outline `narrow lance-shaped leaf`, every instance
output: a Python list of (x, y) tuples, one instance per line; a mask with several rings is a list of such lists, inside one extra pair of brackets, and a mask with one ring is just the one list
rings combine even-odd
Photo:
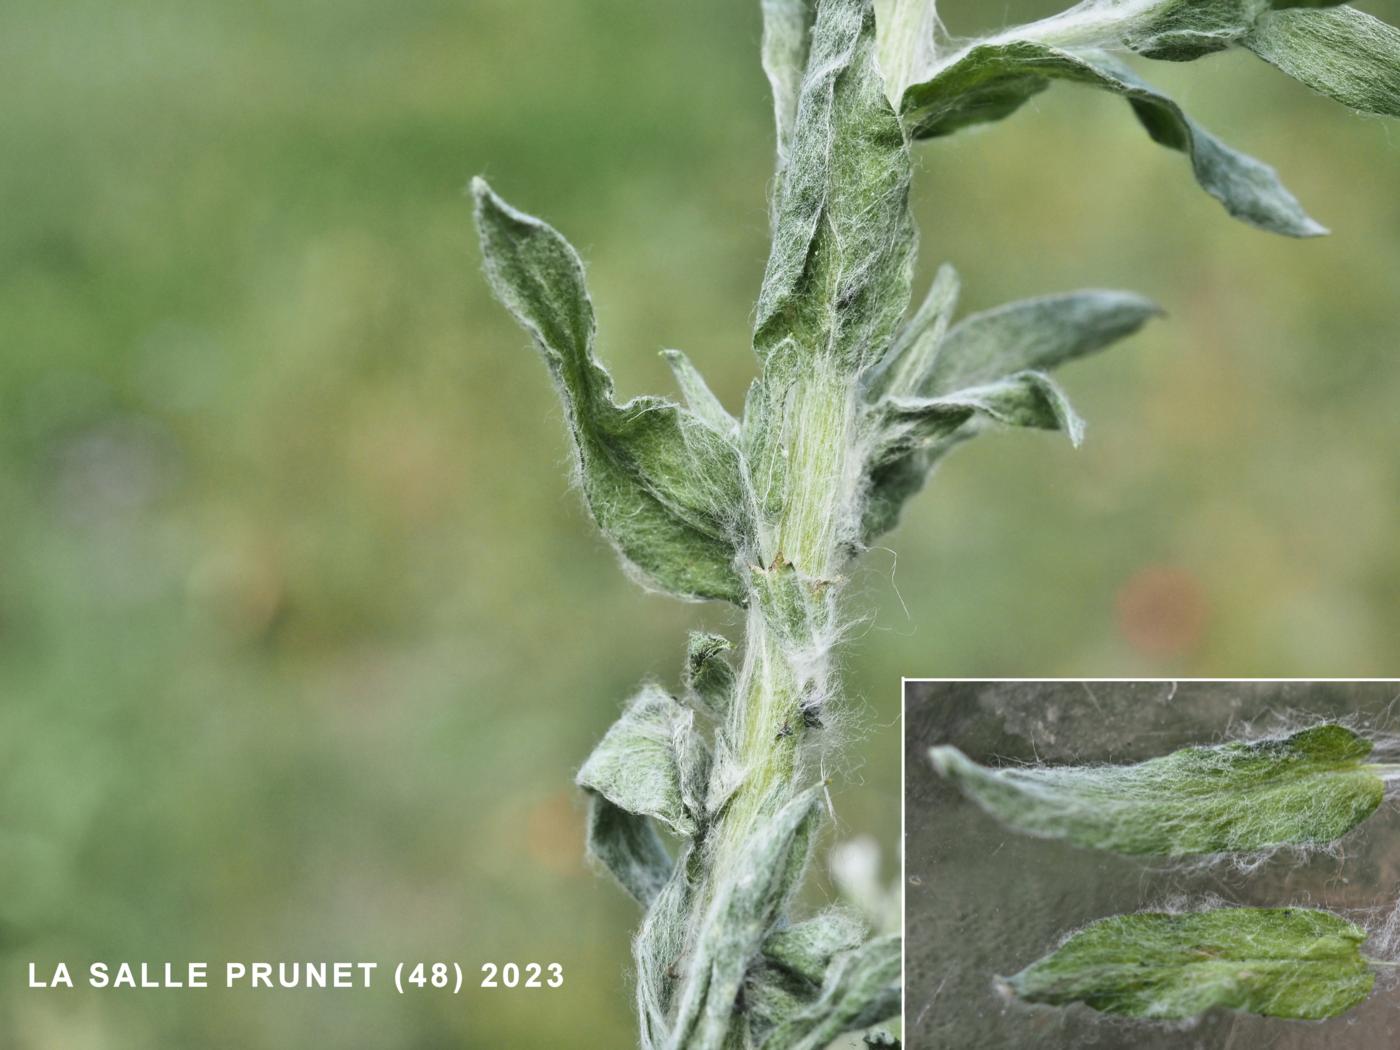
[(736, 683), (735, 671), (724, 655), (733, 649), (732, 643), (722, 636), (694, 631), (690, 636), (683, 675), (686, 688), (700, 705), (715, 717), (723, 717), (728, 711), (732, 701)]
[(939, 269), (923, 302), (910, 320), (901, 329), (887, 355), (867, 372), (864, 383), (867, 398), (875, 402), (884, 396), (916, 396), (924, 389), (926, 378), (943, 343), (960, 294), (960, 280), (952, 266), (945, 264)]
[(885, 79), (887, 96), (896, 107), (907, 86), (921, 79), (934, 62), (936, 54), (935, 38), (938, 22), (935, 0), (874, 0), (876, 16), (879, 65)]
[(1297, 9), (1264, 13), (1243, 41), (1244, 46), (1301, 83), (1352, 108), (1367, 113), (1400, 117), (1400, 29), (1350, 7), (1337, 7), (1327, 10)]
[(1011, 303), (964, 319), (949, 332), (923, 376), (918, 392), (926, 396), (948, 395), (964, 387), (995, 381), (1022, 370), (1049, 370), (1078, 357), (1093, 353), (1136, 333), (1151, 318), (1163, 312), (1155, 303), (1139, 295), (1118, 291), (1088, 290)]
[(762, 48), (762, 64), (770, 83), (774, 107), (779, 173), (786, 165), (797, 117), (798, 101), (808, 53), (810, 33), (815, 15), (816, 0), (762, 0), (763, 27)]
[(1025, 1001), (1055, 1005), (1082, 1003), (1105, 1013), (1165, 1021), (1192, 1018), (1216, 1006), (1279, 1018), (1318, 1020), (1341, 1015), (1364, 1000), (1371, 992), (1375, 977), (1359, 951), (1366, 932), (1344, 918), (1325, 911), (1289, 908), (1225, 908), (1185, 914), (1143, 913), (1103, 918), (1073, 935), (1055, 951), (1005, 981), (1006, 988)]
[(743, 870), (712, 873), (718, 892), (699, 925), (700, 934), (686, 963), (685, 990), (678, 1005), (668, 1050), (721, 1050), (733, 1021), (736, 1001), (750, 964), (764, 939), (789, 904), (807, 864), (821, 812), (821, 790), (812, 787), (783, 805), (771, 818), (758, 824), (740, 854), (746, 861)]
[(1127, 99), (1154, 141), (1188, 154), (1198, 183), (1236, 218), (1274, 233), (1303, 237), (1320, 235), (1327, 231), (1310, 218), (1268, 165), (1230, 148), (1187, 117), (1178, 104), (1106, 54), (1095, 51), (1070, 51), (1031, 40), (1011, 39), (1003, 42), (975, 44), (948, 61), (931, 79), (910, 87), (903, 100), (903, 116), (915, 137), (943, 136), (973, 124), (998, 120), (1009, 115), (1056, 79), (1106, 90)]
[(690, 869), (694, 863), (696, 846), (692, 845), (678, 861), (669, 880), (656, 895), (647, 912), (633, 944), (633, 955), (636, 968), (636, 991), (642, 1050), (660, 1050), (670, 1036), (670, 1016), (678, 973), (676, 967), (685, 950), (688, 914), (694, 895)]
[(1375, 811), (1384, 796), (1384, 782), (1365, 762), (1373, 745), (1342, 725), (1324, 724), (1277, 739), (1189, 748), (1131, 766), (985, 768), (952, 747), (936, 747), (929, 753), (935, 768), (992, 815), (1019, 831), (1121, 853), (1177, 856), (1260, 850), (1294, 844), (1328, 843), (1341, 837)]
[(761, 1045), (761, 1050), (821, 1050), (843, 1033), (861, 1030), (895, 1017), (900, 1011), (902, 954), (901, 941), (897, 934), (875, 938), (858, 948), (835, 956), (828, 968), (819, 998), (777, 1024)]
[(739, 422), (729, 413), (685, 354), (678, 350), (666, 350), (661, 353), (673, 372), (689, 409), (700, 419), (727, 437), (734, 439), (738, 437)]
[(833, 958), (841, 953), (857, 949), (869, 935), (865, 923), (852, 913), (841, 908), (831, 908), (803, 922), (773, 932), (763, 941), (761, 961), (751, 967), (744, 984), (743, 1000), (751, 1041), (759, 1045), (776, 1026), (804, 1010), (820, 998), (824, 979)]
[(508, 206), (479, 178), (472, 183), (487, 275), (495, 294), (532, 336), (548, 365), (563, 398), (578, 455), (582, 488), (596, 522), (625, 560), (645, 582), (685, 598), (723, 598), (741, 604), (746, 596), (737, 554), (752, 535), (752, 509), (744, 487), (738, 450), (724, 435), (680, 407), (657, 398), (639, 398), (618, 407), (612, 399), (612, 380), (593, 354), (594, 312), (585, 288), (582, 264), (573, 248), (549, 225)]
[(791, 375), (823, 361), (850, 375), (885, 352), (908, 303), (914, 231), (907, 204), (912, 165), (902, 126), (886, 98), (875, 56), (875, 23), (869, 0), (828, 0), (819, 6), (786, 176), (779, 185), (773, 243), (757, 308), (754, 345), (766, 371)]
[(999, 382), (965, 389), (946, 397), (924, 399), (916, 398), (890, 398), (882, 404), (884, 417), (881, 429), (881, 442), (871, 456), (871, 462), (878, 468), (951, 438), (972, 421), (983, 419), (1010, 426), (1064, 431), (1076, 447), (1083, 441), (1084, 425), (1057, 384), (1042, 373), (1028, 371), (1017, 374)]

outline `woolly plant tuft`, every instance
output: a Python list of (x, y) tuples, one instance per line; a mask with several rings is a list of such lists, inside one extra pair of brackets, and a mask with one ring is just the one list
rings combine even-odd
[[(739, 418), (729, 414), (683, 354), (667, 351), (685, 403), (645, 396), (619, 405), (596, 349), (594, 314), (578, 254), (553, 227), (509, 205), (479, 178), (471, 187), (490, 286), (531, 336), (554, 378), (566, 411), (582, 491), (595, 521), (639, 583), (685, 600), (723, 600), (743, 610), (746, 636), (735, 668), (726, 639), (699, 635), (689, 646), (682, 699), (650, 686), (639, 692), (578, 775), (590, 798), (589, 851), (645, 909), (634, 948), (641, 1045), (647, 1048), (814, 1048), (892, 1018), (899, 1009), (900, 953), (897, 937), (868, 937), (842, 912), (796, 921), (789, 911), (824, 821), (817, 741), (840, 699), (831, 655), (843, 632), (842, 593), (850, 562), (889, 529), (944, 455), (992, 426), (1059, 430), (1077, 445), (1085, 428), (1049, 371), (1132, 335), (1159, 310), (1132, 293), (1092, 290), (1017, 303), (955, 322), (958, 277), (945, 266), (917, 310), (909, 311), (917, 235), (908, 204), (914, 144), (1005, 117), (1056, 79), (1083, 84), (1123, 96), (1156, 142), (1188, 154), (1198, 182), (1236, 217), (1273, 232), (1305, 237), (1323, 232), (1266, 166), (1223, 145), (1109, 52), (1185, 61), (1230, 46), (1246, 47), (1301, 81), (1366, 112), (1400, 113), (1397, 31), (1349, 8), (1291, 6), (1259, 0), (1090, 0), (1052, 19), (961, 44), (943, 35), (932, 0), (763, 0), (762, 63), (772, 87), (777, 133), (771, 252), (758, 297), (752, 346), (760, 368)], [(871, 1031), (871, 1045), (893, 1045), (893, 1036)]]

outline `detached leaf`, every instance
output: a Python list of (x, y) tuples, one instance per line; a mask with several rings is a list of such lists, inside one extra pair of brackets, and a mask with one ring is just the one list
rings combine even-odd
[(854, 950), (838, 954), (829, 966), (818, 999), (777, 1024), (761, 1045), (761, 1050), (821, 1050), (843, 1033), (857, 1031), (888, 1020), (899, 1014), (901, 1002), (902, 946), (897, 934), (877, 938)]
[(757, 306), (754, 345), (767, 373), (776, 371), (789, 378), (826, 361), (849, 375), (884, 353), (908, 304), (914, 233), (908, 207), (911, 161), (903, 129), (884, 93), (883, 82), (875, 60), (875, 23), (869, 0), (826, 0), (818, 9), (787, 170), (778, 190), (773, 244)]
[(1134, 854), (1179, 856), (1248, 851), (1334, 841), (1359, 824), (1380, 805), (1385, 783), (1364, 763), (1373, 745), (1342, 725), (1324, 724), (1279, 739), (1191, 748), (1129, 766), (984, 768), (953, 747), (935, 747), (929, 754), (936, 769), (988, 812), (1015, 829), (1038, 836), (1063, 839), (1080, 846)]
[(1242, 44), (1291, 77), (1349, 107), (1364, 112), (1395, 117), (1400, 115), (1400, 30), (1351, 7), (1334, 7), (1328, 10), (1309, 10), (1300, 5), (1294, 9), (1264, 13)]
[(1151, 318), (1163, 312), (1153, 301), (1128, 292), (1088, 290), (1011, 303), (964, 319), (949, 332), (922, 378), (919, 392), (927, 396), (946, 394), (964, 387), (993, 381), (1023, 370), (1049, 370), (1075, 358), (1095, 352), (1136, 333)]
[(736, 551), (753, 534), (752, 509), (744, 490), (739, 454), (733, 443), (693, 414), (658, 398), (638, 398), (619, 407), (612, 399), (612, 380), (593, 354), (594, 313), (584, 285), (582, 264), (571, 246), (550, 226), (507, 205), (480, 178), (473, 181), (477, 220), (489, 280), (495, 294), (533, 338), (544, 357), (564, 401), (579, 460), (582, 487), (593, 517), (623, 558), (644, 582), (685, 598), (723, 598), (742, 605), (745, 593)]
[(1142, 913), (1101, 919), (1072, 936), (1059, 949), (1006, 980), (1007, 987), (1024, 1001), (1059, 1005), (1081, 1002), (1103, 1012), (1147, 1019), (1174, 1020), (1194, 1017), (1215, 1006), (1280, 1018), (1318, 1020), (1341, 1015), (1364, 1000), (1371, 992), (1375, 978), (1359, 951), (1365, 931), (1333, 913), (1307, 909), (1225, 908), (1189, 914)]
[(911, 86), (904, 96), (902, 115), (915, 138), (942, 136), (974, 124), (1001, 120), (1057, 79), (1110, 91), (1128, 100), (1153, 140), (1189, 155), (1198, 183), (1236, 218), (1267, 231), (1298, 237), (1317, 236), (1327, 231), (1308, 216), (1271, 167), (1230, 148), (1187, 117), (1178, 104), (1106, 54), (1096, 51), (1072, 51), (1034, 41), (1010, 39), (1004, 42), (976, 44), (948, 61), (930, 80)]
[(688, 767), (695, 764), (694, 752), (700, 740), (693, 724), (693, 714), (656, 686), (645, 686), (617, 722), (613, 724), (575, 778), (578, 786), (600, 795), (627, 812), (656, 819), (680, 836), (692, 836), (698, 831), (697, 812), (687, 798)]

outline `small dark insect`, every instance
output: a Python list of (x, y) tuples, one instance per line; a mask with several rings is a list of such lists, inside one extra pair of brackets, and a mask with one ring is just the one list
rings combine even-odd
[(804, 726), (810, 729), (820, 729), (825, 727), (820, 717), (817, 707), (805, 707), (801, 709)]
[(776, 735), (776, 739), (781, 739), (789, 737), (793, 735), (793, 729), (790, 722), (786, 721), (784, 723)]

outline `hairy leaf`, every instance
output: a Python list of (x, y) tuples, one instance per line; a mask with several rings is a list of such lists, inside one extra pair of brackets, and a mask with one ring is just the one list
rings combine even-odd
[(935, 34), (938, 23), (935, 0), (874, 0), (877, 28), (878, 62), (885, 79), (887, 96), (896, 108), (908, 85), (921, 79), (935, 61)]
[(918, 395), (924, 388), (926, 378), (942, 345), (955, 309), (960, 291), (960, 280), (952, 266), (945, 264), (938, 271), (924, 301), (909, 322), (904, 325), (886, 356), (866, 374), (865, 385), (868, 399), (877, 400), (882, 396), (901, 397)]
[(816, 0), (762, 0), (763, 25), (762, 64), (771, 86), (775, 116), (779, 172), (786, 166), (797, 117), (798, 103), (810, 42), (810, 35), (815, 15)]
[(1161, 315), (1160, 307), (1142, 296), (1120, 291), (1087, 290), (1011, 303), (964, 319), (949, 332), (922, 377), (916, 392), (929, 397), (952, 393), (961, 388), (994, 381), (1023, 370), (1049, 370), (1078, 357), (1098, 351), (1137, 332), (1152, 317)]
[(1400, 30), (1367, 14), (1346, 6), (1322, 10), (1300, 8), (1264, 13), (1242, 43), (1254, 53), (1303, 84), (1354, 109), (1379, 115), (1400, 116)]
[(1268, 165), (1231, 149), (1187, 117), (1178, 104), (1106, 54), (1095, 51), (1071, 51), (1035, 41), (1013, 38), (1004, 42), (976, 44), (950, 59), (931, 79), (910, 87), (903, 100), (903, 117), (916, 138), (946, 135), (973, 124), (998, 120), (1009, 115), (1056, 79), (1106, 90), (1127, 99), (1154, 141), (1187, 154), (1199, 184), (1237, 219), (1275, 233), (1301, 237), (1323, 234), (1326, 230), (1310, 218)]
[(1009, 989), (1025, 1001), (1058, 1005), (1080, 1002), (1104, 1012), (1149, 1019), (1182, 1019), (1196, 1016), (1215, 1006), (1275, 1017), (1316, 1020), (1338, 1016), (1365, 1000), (1375, 980), (1359, 950), (1366, 933), (1334, 913), (1307, 909), (1226, 908), (1186, 914), (1142, 913), (1101, 919), (1073, 935), (1060, 948), (1005, 981)]
[(686, 688), (700, 705), (716, 717), (721, 717), (728, 711), (732, 701), (736, 682), (734, 670), (724, 655), (734, 649), (729, 640), (718, 635), (692, 631), (689, 638), (686, 662), (683, 675)]
[(699, 926), (700, 933), (686, 964), (686, 978), (669, 1045), (670, 1050), (718, 1050), (727, 1045), (725, 1040), (734, 1016), (736, 1001), (752, 961), (764, 939), (786, 909), (806, 869), (821, 811), (821, 789), (811, 788), (799, 794), (754, 828), (742, 851), (747, 863), (741, 871), (713, 872), (716, 893)]
[(671, 877), (673, 862), (649, 818), (629, 812), (615, 805), (602, 795), (590, 795), (588, 816), (587, 849), (589, 857), (603, 865), (632, 897), (645, 906), (652, 903)]
[(689, 872), (695, 857), (693, 844), (677, 863), (670, 878), (652, 901), (633, 944), (633, 955), (637, 971), (636, 993), (641, 1035), (642, 1050), (659, 1050), (669, 1038), (671, 1013), (679, 962), (685, 950), (688, 913), (695, 895)]
[(593, 354), (595, 322), (579, 258), (571, 246), (550, 226), (507, 205), (480, 178), (473, 181), (477, 219), (488, 276), (496, 295), (534, 339), (548, 365), (563, 398), (578, 455), (582, 487), (594, 519), (624, 559), (646, 583), (685, 598), (721, 598), (742, 604), (745, 594), (737, 552), (752, 534), (752, 510), (744, 489), (739, 453), (732, 442), (692, 413), (658, 398), (638, 398), (618, 407), (612, 399), (612, 380)]
[(899, 1013), (901, 1001), (902, 946), (898, 935), (877, 937), (856, 949), (838, 954), (827, 969), (818, 998), (777, 1024), (761, 1045), (761, 1050), (820, 1050), (841, 1034), (860, 1030), (890, 1019)]
[(888, 398), (882, 404), (884, 414), (880, 443), (869, 459), (876, 470), (953, 438), (965, 425), (979, 417), (1006, 425), (1065, 431), (1076, 448), (1082, 442), (1084, 425), (1057, 384), (1042, 373), (1028, 371), (1019, 373), (999, 382), (963, 389), (952, 395), (936, 398)]
[(914, 232), (907, 201), (911, 172), (910, 155), (901, 124), (886, 98), (875, 58), (875, 25), (869, 0), (827, 0), (819, 6), (806, 76), (803, 81), (788, 171), (777, 190), (775, 235), (757, 307), (754, 346), (767, 371), (793, 375), (822, 358), (851, 374), (885, 352), (908, 303)]
[(763, 941), (762, 952), (767, 960), (794, 975), (819, 985), (833, 957), (839, 953), (858, 947), (868, 934), (866, 923), (850, 911), (842, 908), (830, 908), (807, 920), (773, 932)]
[(701, 420), (732, 440), (738, 439), (739, 423), (726, 409), (707, 384), (703, 376), (680, 350), (665, 350), (661, 353), (671, 368), (684, 397), (688, 408)]
[(1325, 843), (1339, 838), (1373, 813), (1383, 799), (1384, 783), (1364, 762), (1373, 745), (1342, 725), (1324, 724), (1282, 738), (1186, 749), (1138, 764), (1125, 766), (984, 768), (951, 747), (936, 747), (929, 753), (935, 768), (991, 814), (1018, 831), (1067, 840), (1077, 845), (1126, 853), (1177, 856), (1258, 850), (1292, 844)]
[(612, 725), (578, 773), (576, 781), (579, 786), (600, 795), (627, 812), (656, 819), (680, 836), (693, 836), (698, 829), (697, 817), (704, 809), (689, 798), (696, 778), (702, 784), (708, 775), (692, 768), (703, 763), (695, 754), (702, 743), (694, 725), (694, 715), (661, 689), (648, 685), (629, 704), (622, 717)]

